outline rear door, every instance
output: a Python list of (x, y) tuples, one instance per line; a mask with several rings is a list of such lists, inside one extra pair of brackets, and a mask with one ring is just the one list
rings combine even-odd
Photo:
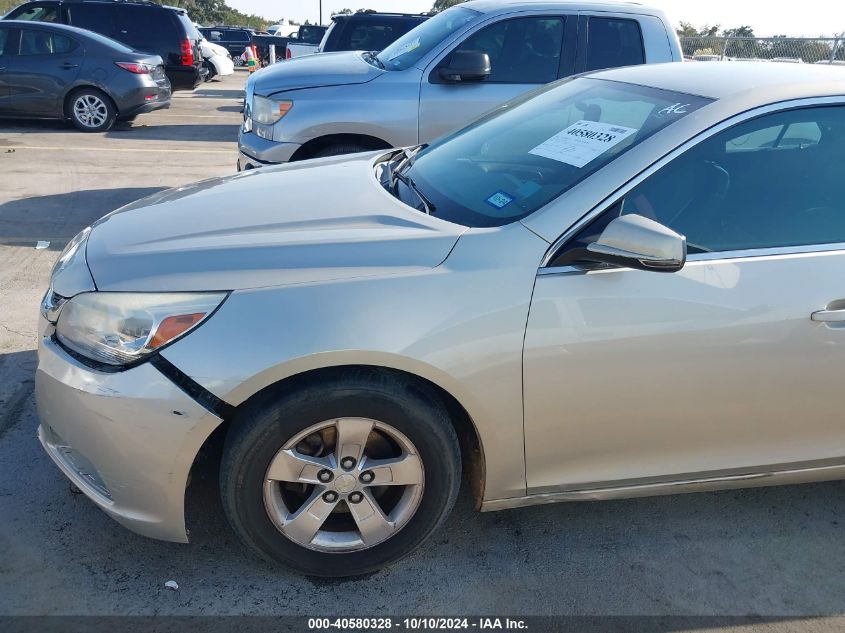
[[(532, 89), (572, 73), (577, 24), (575, 15), (542, 13), (533, 15), (524, 14), (503, 16), (478, 28), (430, 64), (423, 77), (420, 95), (419, 142), (428, 142), (463, 126), (494, 107)], [(490, 59), (492, 72), (487, 80), (473, 82), (448, 82), (440, 77), (439, 69), (448, 65), (452, 54), (457, 51), (477, 51), (487, 53)]]
[(10, 56), (6, 71), (9, 90), (9, 106), (11, 112), (29, 116), (57, 116), (61, 114), (63, 97), (78, 75), (84, 56), (84, 49), (80, 43), (66, 34), (39, 28), (34, 26), (21, 29), (17, 55)]

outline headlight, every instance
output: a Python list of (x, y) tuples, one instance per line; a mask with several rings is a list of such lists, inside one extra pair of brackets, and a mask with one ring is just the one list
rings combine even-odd
[(185, 334), (203, 322), (226, 298), (226, 293), (146, 293), (90, 292), (75, 296), (64, 305), (59, 315), (56, 332), (58, 340), (68, 348), (90, 359), (116, 366), (128, 364), (142, 358)]
[(266, 125), (271, 125), (275, 123), (285, 116), (293, 108), (293, 101), (287, 100), (276, 100), (255, 95), (253, 98), (251, 113), (252, 120), (256, 123)]

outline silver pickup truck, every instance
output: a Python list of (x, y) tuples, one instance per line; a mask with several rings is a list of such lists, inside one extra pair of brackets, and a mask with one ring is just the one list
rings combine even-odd
[(579, 73), (606, 68), (638, 64), (683, 61), (678, 39), (662, 11), (630, 3), (593, 3), (540, 0), (472, 0), (442, 12), (413, 29), (382, 51), (365, 51), (317, 54), (293, 59), (256, 72), (247, 82), (243, 125), (239, 135), (238, 170), (306, 159), (425, 143), (461, 127), (491, 109), (538, 86)]

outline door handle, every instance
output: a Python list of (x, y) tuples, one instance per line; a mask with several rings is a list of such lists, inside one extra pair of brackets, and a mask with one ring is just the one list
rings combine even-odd
[(66, 62), (60, 67), (63, 69), (70, 69), (75, 68), (79, 66), (78, 64), (74, 64), (67, 62)]
[(845, 309), (841, 309), (839, 310), (821, 310), (812, 313), (810, 317), (813, 321), (829, 323), (834, 323), (845, 322)]

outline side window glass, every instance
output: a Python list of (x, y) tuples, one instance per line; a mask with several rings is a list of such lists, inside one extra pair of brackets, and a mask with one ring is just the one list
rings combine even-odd
[(487, 82), (519, 84), (543, 84), (556, 80), (559, 70), (564, 30), (564, 18), (533, 17), (504, 20), (484, 28), (472, 35), (458, 47), (458, 51), (475, 51), (487, 53), (490, 59), (492, 72)]
[(845, 243), (845, 180), (841, 174), (841, 158), (845, 153), (845, 105), (799, 109), (767, 115), (742, 123), (712, 137), (673, 160), (627, 194), (622, 201), (583, 230), (567, 248), (567, 252), (593, 241), (612, 217), (622, 214), (637, 214), (653, 219), (686, 236), (690, 253), (716, 252)]
[[(8, 54), (6, 50), (5, 51), (7, 40), (8, 42), (9, 29), (4, 28), (0, 28), (0, 55)], [(8, 53), (12, 53), (9, 50)]]
[(69, 38), (62, 35), (49, 33), (44, 31), (34, 30), (21, 30), (20, 55), (24, 56), (33, 55), (40, 55), (61, 54), (69, 52), (75, 47), (74, 41)]
[(56, 5), (36, 5), (25, 9), (16, 15), (12, 16), (12, 19), (29, 21), (52, 22), (59, 22), (58, 17), (58, 11)]
[(111, 6), (99, 4), (76, 3), (69, 6), (69, 21), (72, 25), (105, 35), (110, 36), (114, 34), (114, 26)]
[(589, 71), (624, 66), (641, 64), (645, 63), (645, 58), (640, 27), (637, 21), (624, 19), (590, 17), (589, 20), (585, 70)]
[(149, 5), (134, 5), (121, 3), (117, 7), (114, 15), (116, 30), (115, 39), (125, 43), (135, 49), (141, 51), (160, 54), (164, 58), (168, 53), (179, 52), (179, 38), (169, 12)]

